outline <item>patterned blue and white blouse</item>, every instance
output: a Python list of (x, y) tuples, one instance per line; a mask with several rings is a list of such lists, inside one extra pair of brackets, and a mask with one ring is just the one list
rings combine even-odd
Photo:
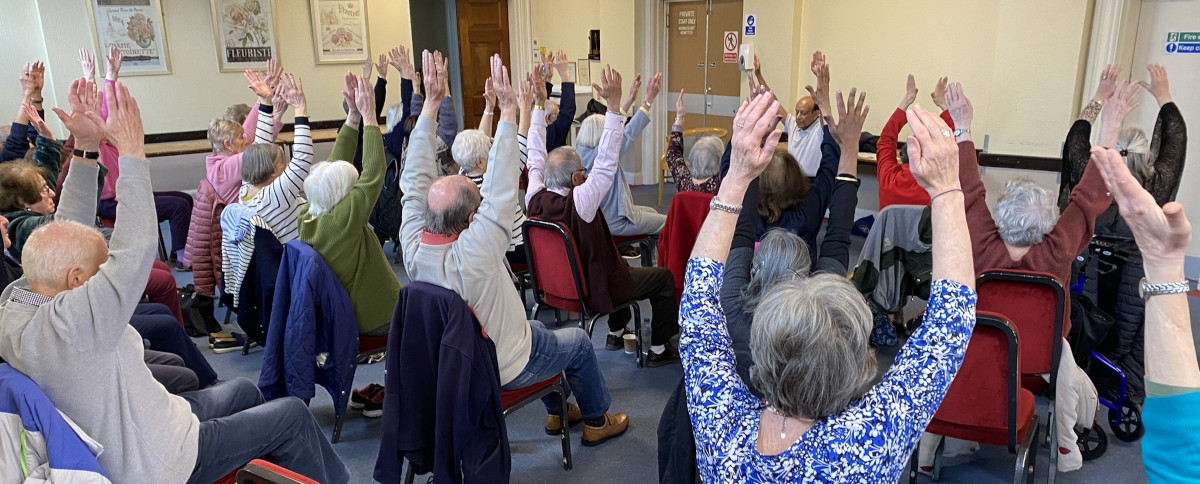
[(710, 259), (696, 258), (689, 260), (681, 308), (681, 356), (684, 367), (689, 411), (695, 434), (699, 472), (705, 482), (896, 482), (907, 466), (909, 455), (940, 404), (961, 364), (975, 321), (976, 292), (954, 281), (934, 280), (923, 325), (910, 337), (881, 381), (842, 412), (816, 421), (813, 426), (785, 451), (776, 455), (761, 455), (756, 448), (761, 413), (767, 406), (749, 392), (735, 371), (735, 359), (719, 300), (723, 264)]

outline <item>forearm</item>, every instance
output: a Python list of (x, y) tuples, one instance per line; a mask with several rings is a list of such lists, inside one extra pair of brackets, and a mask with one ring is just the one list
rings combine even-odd
[(346, 123), (339, 132), (329, 159), (333, 160), (348, 161), (352, 160), (357, 150), (359, 128)]
[(420, 236), (426, 225), (424, 214), (427, 201), (427, 192), (437, 174), (436, 147), (436, 127), (433, 116), (421, 115), (409, 137), (409, 143), (404, 168), (401, 173), (400, 186), (402, 194), (402, 222), (400, 231), (406, 265), (413, 260), (419, 244)]
[[(149, 161), (122, 155), (119, 160), (121, 175), (117, 184), (118, 197), (121, 202), (117, 208), (117, 221), (110, 240), (108, 261), (100, 268), (105, 283), (97, 281), (100, 275), (88, 282), (90, 295), (94, 291), (103, 291), (108, 298), (103, 304), (93, 304), (92, 308), (102, 313), (93, 319), (112, 326), (113, 334), (118, 336), (128, 323), (128, 317), (139, 302), (145, 286), (128, 282), (147, 280), (154, 256), (158, 238), (154, 235), (158, 228), (149, 172)], [(111, 291), (117, 291), (116, 297), (112, 296)], [(93, 298), (94, 303), (104, 298)], [(77, 170), (72, 170), (72, 177)], [(98, 285), (92, 286), (93, 280)]]
[[(739, 215), (721, 210), (710, 210), (697, 236), (690, 258), (703, 258), (710, 259), (723, 263), (727, 260), (738, 221)], [(738, 204), (744, 197), (748, 185), (746, 181), (730, 177), (725, 179), (715, 199), (728, 204)], [(743, 207), (742, 210), (753, 210), (755, 207)]]
[(858, 200), (857, 193), (860, 183), (841, 180), (835, 182), (829, 210), (829, 218), (825, 235), (822, 240), (814, 268), (814, 272), (828, 272), (845, 275), (848, 269), (850, 246), (850, 234), (854, 219), (854, 214)]
[(97, 209), (97, 199), (96, 195), (99, 183), (100, 168), (96, 161), (79, 158), (73, 158), (72, 169), (68, 171), (63, 187), (56, 213), (56, 218), (64, 220), (71, 220), (89, 226), (95, 225)]
[(387, 91), (386, 89), (387, 81), (381, 74), (377, 79), (374, 85), (375, 109), (376, 119), (381, 119), (383, 115), (383, 111), (386, 106), (386, 97)]
[(439, 111), (438, 120), (438, 137), (448, 146), (452, 146), (458, 131), (457, 119), (453, 100), (450, 96), (446, 96), (443, 100)]
[(956, 281), (970, 288), (974, 288), (975, 275), (973, 255), (964, 208), (964, 195), (960, 190), (930, 194), (937, 197), (931, 203), (931, 219), (933, 230), (932, 252), (933, 256), (932, 279)]
[[(1187, 294), (1154, 295), (1146, 300), (1145, 351), (1145, 376), (1147, 380), (1162, 384), (1185, 387), (1200, 387), (1200, 369), (1197, 365), (1197, 357), (1192, 333), (1190, 313)], [(1147, 260), (1144, 264), (1146, 283), (1171, 283), (1185, 280), (1182, 257), (1166, 262)]]
[(484, 112), (481, 116), (477, 129), (490, 137), (493, 135), (494, 115), (495, 106), (485, 106)]
[(482, 202), (478, 210), (478, 220), (489, 223), (477, 223), (468, 228), (460, 238), (466, 244), (482, 248), (485, 252), (501, 256), (509, 247), (513, 223), (513, 214), (520, 211), (518, 183), (520, 171), (520, 163), (516, 137), (516, 123), (501, 121), (497, 128), (497, 135), (490, 151), (488, 164), (490, 168), (481, 188)]
[(611, 111), (605, 115), (605, 127), (598, 145), (596, 158), (588, 178), (583, 184), (572, 191), (578, 214), (587, 222), (593, 220), (605, 196), (614, 182), (619, 157), (622, 138), (622, 125), (625, 117)]
[(255, 115), (256, 126), (255, 129), (255, 143), (272, 143), (274, 138), (273, 133), (274, 126), (273, 106), (268, 104), (258, 104)]
[(527, 140), (526, 147), (528, 155), (527, 167), (528, 171), (528, 184), (525, 199), (525, 206), (528, 206), (532, 197), (545, 188), (544, 181), (544, 168), (547, 155), (546, 148), (546, 139), (545, 116), (543, 109), (534, 109), (531, 113), (531, 126)]

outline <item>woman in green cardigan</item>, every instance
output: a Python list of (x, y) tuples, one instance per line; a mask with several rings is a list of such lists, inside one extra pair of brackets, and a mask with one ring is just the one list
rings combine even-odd
[[(309, 245), (320, 254), (350, 295), (360, 335), (386, 335), (398, 297), (400, 285), (383, 251), (378, 239), (368, 225), (368, 220), (382, 189), (385, 169), (385, 155), (382, 136), (375, 113), (373, 89), (365, 78), (347, 74), (345, 95), (349, 109), (348, 117), (337, 138), (329, 161), (316, 163), (303, 184), (309, 204), (299, 220), (299, 239)], [(353, 159), (357, 144), (360, 123), (362, 127), (362, 171), (361, 176), (347, 160)]]

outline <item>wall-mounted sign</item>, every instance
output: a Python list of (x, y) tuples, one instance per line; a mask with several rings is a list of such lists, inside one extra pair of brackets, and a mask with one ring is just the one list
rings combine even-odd
[(1200, 32), (1168, 32), (1165, 50), (1166, 54), (1200, 54)]
[(678, 12), (678, 17), (676, 20), (677, 31), (679, 36), (694, 36), (696, 33), (697, 21), (696, 14), (696, 10), (682, 10)]
[(752, 37), (756, 35), (756, 15), (752, 14), (747, 14), (745, 17), (744, 32), (744, 36), (748, 37)]
[(737, 31), (725, 31), (723, 38), (723, 62), (727, 64), (736, 64), (738, 59), (739, 40)]

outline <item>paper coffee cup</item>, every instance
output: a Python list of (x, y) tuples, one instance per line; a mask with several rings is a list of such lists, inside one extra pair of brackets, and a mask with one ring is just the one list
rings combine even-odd
[(624, 347), (624, 351), (628, 354), (635, 354), (637, 350), (637, 342), (636, 335), (632, 334), (623, 334)]

